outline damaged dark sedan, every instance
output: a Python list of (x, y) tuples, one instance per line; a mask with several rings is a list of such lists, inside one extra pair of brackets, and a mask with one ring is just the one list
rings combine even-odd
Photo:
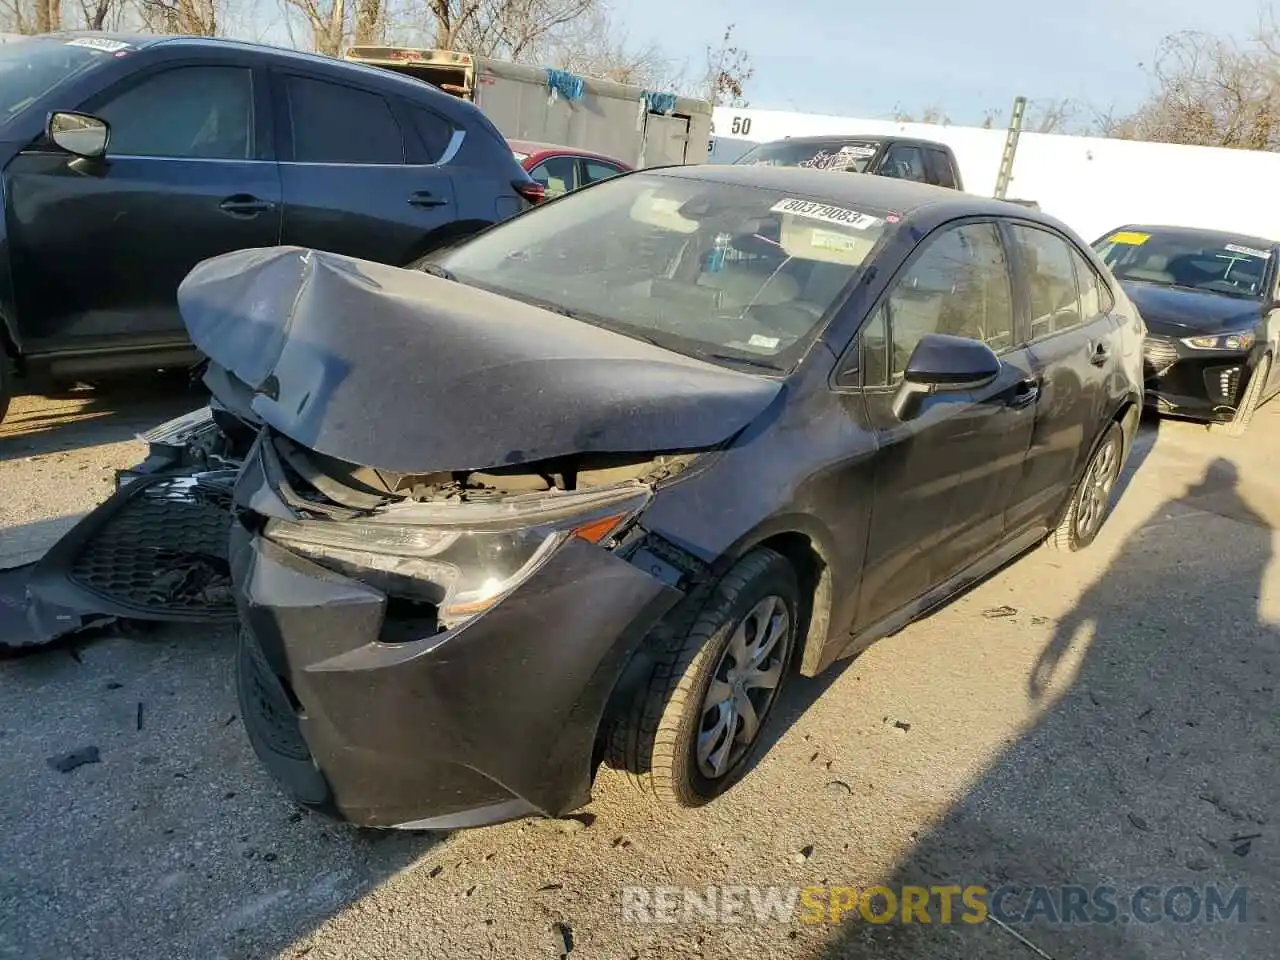
[[(1025, 550), (1047, 540), (1069, 551), (1089, 545), (1101, 528), (1143, 404), (1138, 314), (1089, 248), (1059, 223), (1030, 210), (923, 185), (802, 170), (714, 166), (637, 172), (585, 188), (475, 237), (414, 272), (292, 247), (244, 251), (205, 262), (185, 280), (178, 297), (192, 340), (208, 358), (213, 408), (152, 436), (154, 457), (40, 565), (32, 585), (32, 617), (50, 629), (102, 617), (238, 616), (242, 631), (237, 673), (244, 722), (256, 754), (297, 801), (360, 825), (424, 828), (475, 826), (528, 815), (561, 815), (586, 803), (600, 762), (629, 771), (648, 794), (685, 807), (709, 802), (749, 770), (761, 729), (789, 673), (809, 676), (894, 631)], [(210, 516), (232, 517), (227, 539), (197, 537)], [(161, 567), (182, 575), (155, 590)]]
[(1194, 228), (1130, 225), (1111, 232), (1094, 245), (1139, 310), (1147, 330), (1144, 346), (1147, 405), (1158, 411), (1205, 421), (1231, 436), (1242, 436), (1260, 405), (1280, 391), (1280, 372), (1273, 361), (1280, 342), (1280, 306), (1277, 267), (1280, 244), (1256, 237)]

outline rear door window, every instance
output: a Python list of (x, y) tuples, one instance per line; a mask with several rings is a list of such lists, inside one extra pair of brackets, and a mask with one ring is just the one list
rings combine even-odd
[(425, 151), (426, 161), (433, 164), (439, 162), (444, 155), (452, 138), (454, 131), (452, 124), (447, 120), (433, 112), (420, 107), (411, 107), (414, 127)]
[(292, 76), (285, 79), (292, 126), (293, 161), (305, 163), (351, 164), (403, 164), (404, 146), (401, 130), (386, 99), (377, 93), (309, 78)]
[(1110, 313), (1114, 306), (1114, 299), (1108, 287), (1093, 267), (1079, 251), (1072, 247), (1070, 251), (1073, 259), (1080, 295), (1080, 310), (1083, 320), (1087, 322), (1101, 315)]
[(622, 172), (617, 166), (600, 161), (587, 159), (583, 161), (583, 181), (584, 185), (616, 176)]

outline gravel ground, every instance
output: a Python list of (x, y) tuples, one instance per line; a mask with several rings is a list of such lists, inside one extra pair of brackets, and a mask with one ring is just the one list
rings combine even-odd
[[(938, 958), (1224, 958), (1273, 956), (1280, 888), (1280, 720), (1276, 684), (1280, 668), (1280, 576), (1273, 561), (1280, 524), (1280, 405), (1271, 405), (1242, 442), (1211, 436), (1195, 425), (1165, 421), (1145, 429), (1119, 507), (1093, 549), (1068, 558), (1037, 550), (942, 610), (817, 679), (791, 683), (768, 730), (772, 746), (752, 774), (719, 802), (692, 814), (654, 810), (608, 770), (597, 780), (595, 801), (572, 821), (526, 821), (448, 836), (353, 831), (296, 811), (260, 771), (244, 738), (230, 681), (230, 633), (168, 629), (142, 639), (109, 638), (0, 665), (0, 956), (126, 958), (659, 957)], [(1246, 923), (970, 924), (871, 924), (851, 913), (839, 924), (767, 920), (715, 925), (696, 914), (669, 924), (622, 922), (623, 886), (868, 884), (1111, 885), (1124, 894), (1143, 885), (1247, 887)], [(107, 491), (113, 470), (139, 455), (132, 433), (196, 404), (158, 389), (144, 397), (20, 398), (0, 435), (0, 557), (45, 542), (51, 524), (93, 506)], [(47, 759), (93, 746), (101, 760), (60, 774)]]

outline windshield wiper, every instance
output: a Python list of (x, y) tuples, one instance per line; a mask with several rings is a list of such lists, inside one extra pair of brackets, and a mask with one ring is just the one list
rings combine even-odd
[(457, 277), (450, 271), (446, 268), (434, 262), (425, 262), (418, 267), (421, 271), (433, 276), (450, 281), (457, 281)]
[(718, 361), (780, 372), (784, 369), (779, 365), (762, 360), (743, 356), (718, 353), (704, 353), (698, 355), (705, 359)]

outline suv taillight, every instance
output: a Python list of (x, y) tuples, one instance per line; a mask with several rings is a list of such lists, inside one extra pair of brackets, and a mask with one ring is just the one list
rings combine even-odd
[(530, 203), (536, 205), (546, 200), (546, 189), (544, 185), (532, 180), (527, 181), (513, 181), (513, 187), (522, 197)]

